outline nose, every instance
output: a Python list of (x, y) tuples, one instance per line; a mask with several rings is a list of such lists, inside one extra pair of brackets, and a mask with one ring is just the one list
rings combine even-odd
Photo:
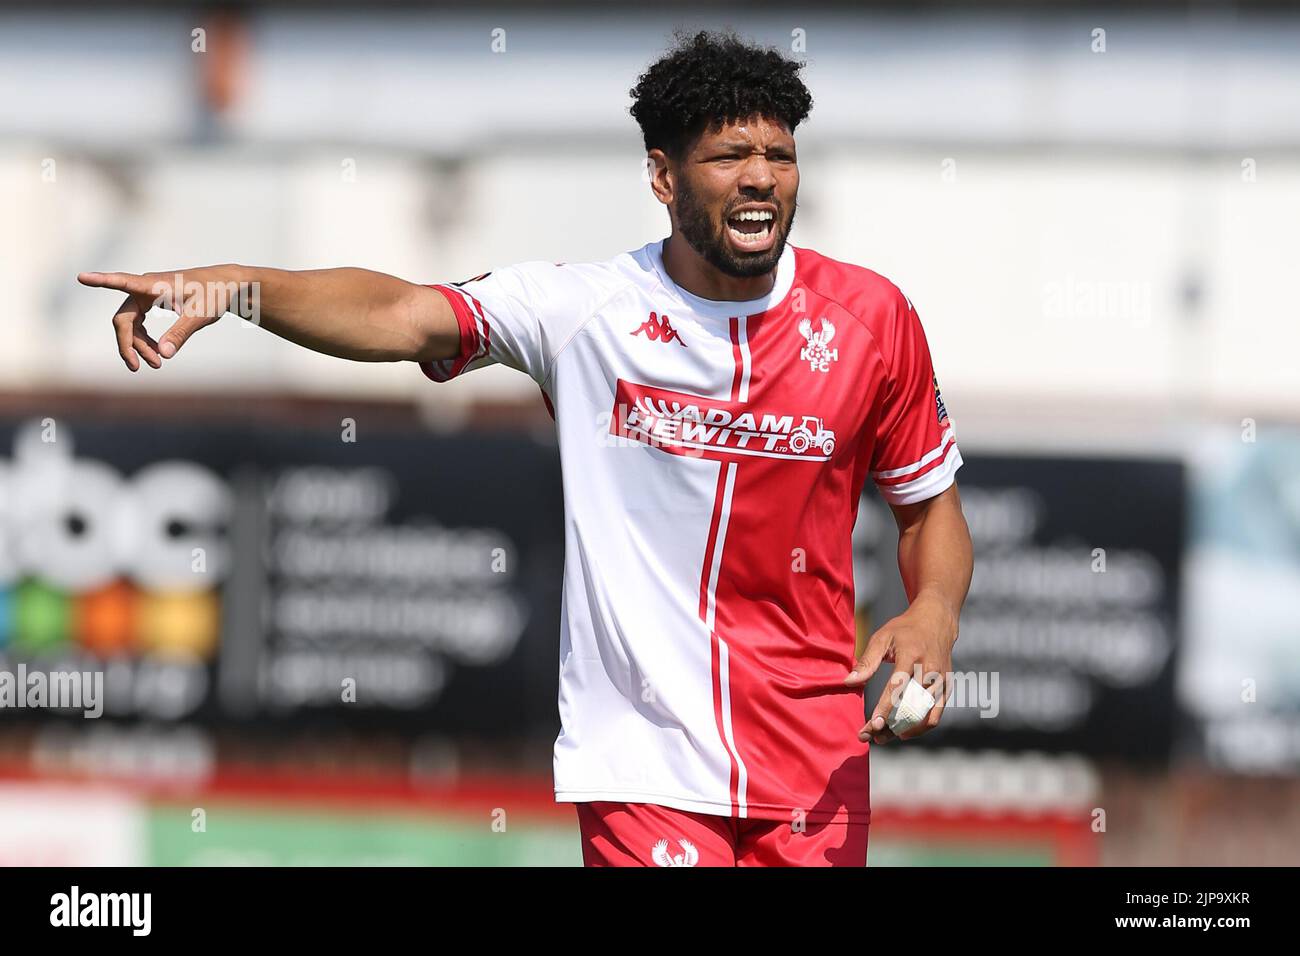
[(743, 165), (738, 185), (742, 190), (749, 189), (766, 194), (771, 192), (775, 187), (776, 181), (771, 165), (763, 154), (752, 154)]

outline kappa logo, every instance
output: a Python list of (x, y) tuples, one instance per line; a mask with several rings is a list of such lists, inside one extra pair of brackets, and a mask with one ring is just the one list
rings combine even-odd
[(667, 343), (676, 341), (683, 347), (688, 347), (678, 332), (671, 325), (667, 314), (661, 316), (652, 311), (645, 322), (631, 333), (633, 336), (644, 333), (649, 340)]
[(823, 317), (819, 321), (820, 329), (814, 333), (811, 321), (805, 317), (798, 323), (798, 330), (808, 343), (800, 351), (800, 360), (809, 362), (810, 370), (825, 373), (830, 372), (830, 363), (838, 361), (838, 350), (829, 348), (828, 344), (835, 335), (835, 325), (828, 319)]
[(651, 852), (652, 859), (659, 867), (693, 867), (697, 865), (699, 858), (699, 853), (696, 847), (686, 840), (680, 838), (677, 842), (682, 850), (681, 854), (669, 855), (669, 840), (661, 839), (653, 845)]

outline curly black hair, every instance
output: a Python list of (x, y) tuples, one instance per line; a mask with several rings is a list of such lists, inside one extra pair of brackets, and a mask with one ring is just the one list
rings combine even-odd
[(675, 46), (641, 75), (630, 93), (634, 101), (629, 111), (641, 127), (646, 150), (658, 149), (679, 160), (693, 140), (706, 129), (719, 130), (723, 125), (758, 115), (780, 120), (793, 132), (812, 110), (812, 96), (798, 75), (804, 64), (786, 57), (780, 51), (747, 43), (732, 33), (700, 31), (693, 35), (675, 34)]

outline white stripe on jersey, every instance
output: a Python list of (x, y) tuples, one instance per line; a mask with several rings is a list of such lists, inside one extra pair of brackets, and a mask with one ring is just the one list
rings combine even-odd
[(719, 670), (720, 704), (725, 744), (738, 769), (737, 804), (739, 817), (747, 817), (746, 789), (747, 785), (747, 771), (736, 745), (732, 728), (728, 649), (724, 640), (715, 633), (716, 591), (729, 520), (737, 464), (733, 462), (725, 462), (721, 467), (725, 469), (724, 482), (717, 535), (711, 560), (710, 574), (706, 599), (706, 628), (719, 643)]
[(737, 799), (738, 817), (747, 818), (747, 771), (734, 740), (732, 725), (729, 675), (729, 651), (726, 643), (719, 635), (719, 679), (721, 690), (721, 707), (725, 740), (728, 748), (736, 761), (738, 770)]
[(943, 462), (923, 475), (912, 480), (893, 485), (885, 484), (877, 484), (878, 490), (887, 501), (893, 504), (903, 505), (925, 500), (938, 494), (950, 485), (957, 470), (964, 463), (958, 447), (954, 441), (949, 447)]
[(728, 522), (734, 484), (736, 464), (732, 462), (726, 462), (721, 465), (725, 470), (723, 497), (720, 511), (718, 530), (711, 561), (708, 589), (706, 597), (706, 611), (705, 624), (711, 633), (715, 627), (716, 597), (716, 588), (720, 571), (723, 549)]
[(469, 362), (472, 363), (490, 354), (490, 338), (484, 326), (484, 320), (479, 307), (472, 297), (462, 289), (454, 285), (445, 286), (461, 296), (475, 327), (478, 338), (477, 347), (474, 355), (470, 357)]
[(743, 402), (748, 401), (748, 391), (751, 375), (752, 366), (747, 334), (747, 317), (741, 316), (737, 320), (739, 350), (741, 358), (742, 372), (737, 400)]
[(949, 441), (954, 439), (953, 430), (950, 426), (944, 433), (938, 446), (927, 453), (914, 463), (903, 467), (882, 471), (872, 472), (871, 476), (875, 479), (884, 479), (898, 477), (916, 472), (942, 454)]

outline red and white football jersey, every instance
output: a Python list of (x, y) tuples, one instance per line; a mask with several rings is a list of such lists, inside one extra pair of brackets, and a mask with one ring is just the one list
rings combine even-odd
[(842, 685), (854, 659), (855, 629), (851, 533), (868, 475), (890, 503), (917, 503), (949, 488), (962, 461), (939, 391), (920, 320), (905, 295), (877, 273), (787, 244), (770, 295), (748, 302), (706, 301), (678, 287), (663, 268), (661, 240), (600, 263), (529, 262), (495, 270), (468, 281), (434, 286), (451, 302), (462, 332), (459, 356), (422, 367), (437, 382), (494, 361), (525, 372), (539, 384), (556, 418), (563, 473), (566, 538), (560, 647), (560, 732), (554, 751), (556, 800), (650, 803), (690, 811), (762, 819), (865, 822), (869, 820), (868, 749), (856, 736), (865, 721), (863, 691)]

